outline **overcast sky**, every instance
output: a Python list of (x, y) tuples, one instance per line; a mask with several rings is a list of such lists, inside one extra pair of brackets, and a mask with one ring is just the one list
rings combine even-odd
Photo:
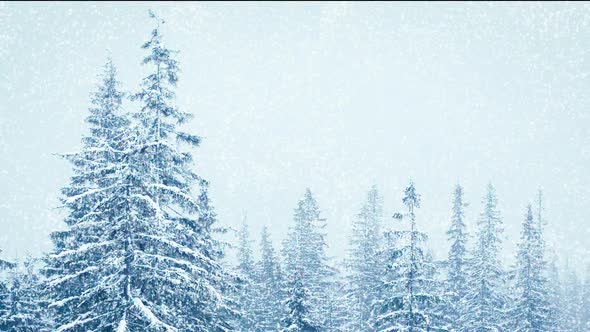
[(459, 181), (465, 188), (468, 220), (472, 227), (482, 209), (481, 199), (488, 181), (496, 186), (505, 226), (506, 260), (512, 258), (527, 203), (533, 199), (539, 186), (545, 189), (548, 229), (562, 262), (588, 263), (590, 228), (590, 56), (590, 5), (586, 3), (65, 3), (0, 3), (0, 246), (4, 259), (39, 254), (50, 249), (49, 232), (63, 226), (57, 200), (58, 190), (69, 182), (70, 166), (54, 154), (80, 149), (90, 95), (106, 57), (111, 53), (127, 92), (136, 90), (147, 69), (139, 64), (144, 53), (140, 48), (153, 27), (146, 10), (153, 8), (167, 21), (163, 28), (166, 45), (178, 51), (182, 71), (177, 106), (196, 115), (188, 130), (205, 138), (201, 147), (195, 151), (198, 172), (211, 182), (211, 196), (222, 224), (237, 227), (246, 213), (256, 240), (262, 225), (268, 224), (277, 245), (285, 235), (295, 206), (308, 186), (316, 196), (328, 224), (330, 254), (343, 258), (349, 227), (371, 185), (376, 184), (385, 197), (386, 223), (392, 223), (391, 214), (400, 209), (403, 187), (413, 178), (423, 200), (417, 223), (432, 235), (431, 244), (438, 259), (446, 255), (445, 233), (449, 223), (453, 185)]

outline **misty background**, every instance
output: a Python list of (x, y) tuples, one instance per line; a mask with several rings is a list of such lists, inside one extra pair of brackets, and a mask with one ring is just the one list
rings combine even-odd
[(265, 223), (278, 246), (291, 225), (293, 210), (307, 187), (312, 190), (327, 220), (329, 255), (344, 258), (350, 226), (372, 184), (376, 184), (385, 199), (386, 224), (395, 222), (390, 216), (401, 209), (402, 190), (412, 178), (423, 199), (417, 222), (429, 234), (436, 259), (447, 254), (446, 231), (450, 223), (452, 189), (457, 182), (463, 184), (469, 204), (465, 214), (472, 230), (482, 209), (481, 201), (487, 182), (495, 184), (504, 221), (505, 263), (512, 261), (527, 203), (534, 201), (538, 187), (544, 190), (549, 246), (554, 246), (561, 263), (582, 269), (589, 263), (590, 213), (590, 54), (590, 5), (586, 3), (116, 3), (0, 3), (0, 238), (1, 258), (17, 259), (51, 250), (50, 232), (64, 226), (57, 196), (71, 175), (70, 165), (55, 154), (79, 150), (90, 100), (107, 55), (113, 58), (125, 91), (134, 92), (145, 72), (139, 69), (144, 52), (140, 48), (153, 27), (147, 9), (155, 9), (166, 22), (162, 28), (165, 45), (180, 51), (181, 76), (177, 93), (177, 106), (196, 115), (186, 129), (205, 138), (195, 154), (197, 173), (210, 181), (210, 194), (221, 224), (237, 228), (246, 214), (254, 240)]

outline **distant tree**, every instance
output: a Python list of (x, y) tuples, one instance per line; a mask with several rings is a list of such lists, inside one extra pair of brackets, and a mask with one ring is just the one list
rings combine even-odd
[(549, 331), (552, 327), (548, 319), (550, 313), (549, 308), (547, 282), (543, 273), (545, 268), (544, 251), (541, 224), (533, 220), (533, 213), (532, 208), (529, 204), (526, 214), (521, 233), (521, 240), (517, 254), (516, 299), (512, 310), (510, 311), (511, 327), (514, 331)]
[(52, 330), (52, 323), (46, 309), (47, 304), (44, 298), (42, 290), (42, 281), (34, 266), (35, 261), (29, 258), (22, 265), (12, 270), (9, 278), (10, 282), (9, 299), (8, 301), (10, 309), (9, 318), (3, 331), (16, 332), (39, 332)]
[(460, 185), (456, 185), (454, 192), (454, 196), (452, 209), (451, 226), (447, 232), (448, 240), (451, 244), (447, 259), (448, 271), (446, 286), (446, 291), (449, 305), (446, 311), (446, 313), (453, 323), (456, 329), (460, 329), (461, 318), (464, 314), (462, 305), (466, 297), (467, 273), (469, 260), (467, 250), (467, 246), (468, 236), (465, 221), (464, 207), (468, 205), (464, 201), (464, 193), (463, 189)]
[(546, 272), (548, 285), (547, 294), (549, 307), (548, 320), (555, 331), (558, 332), (565, 331), (562, 327), (563, 301), (562, 295), (563, 295), (562, 285), (559, 272), (557, 265), (557, 258), (554, 252), (548, 262), (548, 266)]
[(335, 270), (335, 274), (331, 279), (324, 294), (326, 306), (325, 314), (326, 314), (322, 324), (325, 331), (343, 332), (347, 332), (351, 330), (350, 323), (350, 312), (351, 312), (344, 287), (345, 282), (340, 271)]
[(349, 248), (347, 262), (347, 266), (350, 272), (348, 278), (349, 286), (347, 295), (350, 308), (350, 329), (357, 331), (370, 331), (370, 320), (373, 304), (379, 297), (379, 287), (382, 275), (385, 271), (382, 256), (380, 252), (383, 242), (381, 227), (383, 216), (383, 199), (374, 185), (367, 194), (366, 200), (352, 225), (352, 232), (349, 239)]
[(399, 230), (393, 232), (389, 235), (394, 237), (398, 246), (388, 249), (390, 259), (387, 264), (389, 274), (381, 286), (382, 299), (376, 303), (375, 311), (374, 328), (378, 331), (447, 331), (444, 315), (439, 311), (441, 296), (432, 292), (439, 288), (438, 282), (432, 278), (434, 267), (432, 261), (428, 259), (423, 245), (427, 238), (426, 234), (418, 230), (416, 222), (415, 210), (420, 207), (420, 198), (412, 181), (404, 192), (403, 202), (407, 209), (406, 213), (393, 215), (397, 219), (407, 219), (409, 223), (409, 230)]
[(324, 295), (327, 291), (330, 282), (329, 278), (335, 273), (328, 263), (328, 259), (325, 252), (326, 247), (325, 220), (321, 219), (319, 205), (308, 188), (298, 204), (294, 214), (294, 225), (291, 227), (283, 247), (285, 274), (291, 277), (295, 270), (303, 286), (309, 293), (308, 297), (311, 320), (319, 324), (326, 318), (326, 304)]
[[(10, 308), (10, 294), (9, 289), (5, 282), (0, 279), (0, 330), (4, 331), (8, 330), (8, 326), (10, 318), (11, 313)], [(0, 259), (0, 271), (5, 271), (5, 270), (14, 268), (16, 264)]]
[(287, 332), (317, 332), (322, 330), (317, 323), (313, 320), (311, 312), (311, 306), (313, 305), (310, 300), (310, 291), (305, 286), (303, 281), (302, 274), (297, 271), (293, 271), (287, 289), (288, 297), (284, 303), (287, 310), (287, 314), (283, 320), (283, 324), (284, 328), (280, 331)]
[(278, 258), (274, 249), (266, 226), (264, 226), (261, 235), (260, 246), (261, 258), (256, 267), (256, 275), (255, 279), (256, 287), (256, 303), (255, 312), (258, 330), (263, 331), (275, 331), (279, 329), (282, 317), (284, 316), (284, 312), (282, 304), (284, 297), (282, 286), (283, 278)]
[(466, 311), (459, 324), (464, 331), (482, 332), (493, 331), (504, 331), (506, 326), (505, 310), (506, 300), (504, 285), (504, 272), (501, 266), (499, 255), (502, 242), (499, 234), (503, 231), (501, 217), (497, 207), (496, 191), (490, 183), (483, 201), (484, 209), (478, 222), (477, 241), (473, 253), (472, 262), (469, 266), (469, 277), (466, 297), (464, 302)]
[(238, 262), (238, 273), (240, 282), (238, 288), (238, 303), (241, 314), (239, 326), (241, 331), (254, 331), (257, 323), (254, 311), (257, 292), (255, 288), (255, 266), (251, 244), (249, 229), (246, 217), (244, 217), (241, 228), (238, 233), (238, 250), (237, 254)]
[(563, 288), (563, 301), (562, 303), (563, 309), (561, 317), (561, 327), (563, 331), (572, 332), (583, 331), (585, 330), (582, 320), (583, 315), (582, 306), (582, 284), (578, 276), (575, 271), (571, 270), (566, 267), (566, 275)]

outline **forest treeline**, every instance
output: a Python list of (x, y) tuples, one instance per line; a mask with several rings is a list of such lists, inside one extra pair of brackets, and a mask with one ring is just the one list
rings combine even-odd
[[(384, 215), (383, 200), (376, 186), (370, 188), (352, 227), (345, 261), (338, 265), (326, 255), (326, 224), (319, 205), (309, 188), (296, 205), (289, 234), (277, 250), (266, 227), (254, 242), (245, 220), (234, 244), (220, 240), (228, 230), (219, 224), (208, 194), (209, 183), (194, 171), (193, 149), (201, 143), (201, 137), (180, 130), (192, 117), (192, 113), (178, 109), (174, 104), (179, 68), (175, 52), (163, 44), (159, 18), (150, 13), (157, 24), (142, 47), (146, 54), (141, 63), (150, 70), (133, 93), (124, 93), (112, 60), (107, 60), (85, 121), (89, 129), (78, 152), (61, 155), (72, 166), (73, 175), (60, 194), (62, 206), (67, 212), (64, 230), (52, 232), (53, 250), (41, 257), (15, 264), (2, 261), (6, 276), (0, 283), (0, 330), (20, 332), (57, 331), (206, 331), (523, 331), (590, 331), (590, 279), (582, 280), (572, 270), (559, 271), (555, 254), (548, 250), (544, 237), (545, 224), (542, 191), (533, 199), (534, 205), (523, 206), (521, 234), (513, 266), (505, 266), (500, 258), (503, 224), (495, 189), (490, 183), (487, 188), (475, 233), (468, 235), (464, 211), (466, 206), (463, 188), (459, 184), (454, 188), (447, 235), (450, 250), (443, 261), (436, 261), (427, 249), (428, 235), (421, 230), (426, 221), (421, 217), (420, 194), (411, 180), (403, 193), (402, 211), (391, 216)], [(224, 256), (235, 248), (238, 264), (229, 264)], [(256, 247), (261, 254), (254, 257)]]

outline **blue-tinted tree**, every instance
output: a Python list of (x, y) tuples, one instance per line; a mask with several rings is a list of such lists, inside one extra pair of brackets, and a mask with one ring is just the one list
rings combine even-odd
[(287, 312), (285, 317), (283, 320), (283, 327), (282, 332), (315, 332), (322, 331), (317, 322), (313, 320), (313, 316), (311, 312), (311, 308), (313, 305), (310, 300), (310, 291), (305, 286), (303, 281), (302, 274), (298, 271), (294, 271), (291, 275), (291, 279), (288, 284), (287, 291), (288, 296), (284, 303)]
[(469, 276), (467, 292), (464, 302), (464, 315), (461, 320), (460, 325), (463, 331), (485, 332), (490, 331), (504, 331), (506, 327), (506, 319), (505, 315), (506, 299), (504, 284), (504, 275), (499, 256), (501, 245), (502, 220), (497, 207), (497, 200), (494, 187), (490, 183), (483, 201), (484, 209), (479, 219), (476, 243), (471, 264), (469, 264)]
[(278, 258), (276, 253), (273, 247), (267, 227), (264, 226), (261, 233), (260, 246), (261, 259), (256, 266), (256, 275), (255, 280), (256, 296), (255, 315), (257, 328), (261, 331), (273, 331), (278, 330), (281, 325), (281, 320), (285, 315), (282, 304), (284, 297), (282, 286), (283, 284), (283, 277)]
[(388, 248), (387, 275), (381, 287), (381, 300), (376, 303), (374, 311), (374, 328), (378, 331), (410, 331), (414, 332), (427, 331), (445, 331), (447, 324), (444, 314), (440, 311), (442, 298), (436, 291), (440, 288), (440, 284), (433, 276), (434, 265), (432, 261), (427, 259), (424, 244), (427, 239), (427, 235), (417, 229), (415, 210), (420, 207), (420, 197), (411, 181), (409, 185), (405, 190), (403, 202), (407, 209), (405, 214), (396, 213), (393, 218), (409, 220), (406, 229), (393, 231), (388, 235), (394, 238), (394, 247)]
[(532, 208), (529, 204), (522, 227), (521, 236), (517, 256), (516, 279), (516, 300), (513, 308), (510, 312), (510, 328), (515, 331), (546, 331), (551, 330), (552, 326), (548, 319), (550, 313), (549, 310), (547, 282), (543, 273), (546, 265), (544, 258), (544, 249), (542, 235), (541, 224), (534, 220)]
[(294, 224), (290, 229), (288, 236), (284, 243), (283, 253), (284, 257), (285, 274), (290, 277), (294, 271), (298, 271), (303, 287), (309, 291), (310, 315), (312, 320), (321, 325), (327, 316), (326, 310), (326, 303), (324, 295), (327, 291), (330, 282), (329, 278), (333, 275), (334, 271), (328, 264), (328, 259), (325, 252), (327, 246), (324, 219), (321, 219), (319, 205), (308, 188), (298, 204), (294, 214)]
[(385, 270), (384, 263), (380, 254), (383, 243), (382, 230), (381, 230), (383, 215), (383, 199), (374, 185), (367, 195), (366, 200), (352, 225), (352, 231), (349, 241), (350, 248), (348, 253), (347, 266), (350, 272), (348, 278), (349, 285), (347, 295), (350, 314), (350, 326), (351, 330), (365, 331), (370, 330), (370, 318), (374, 302), (379, 298), (379, 287), (382, 276)]
[(467, 246), (468, 236), (466, 228), (464, 209), (467, 204), (464, 201), (464, 192), (462, 186), (458, 185), (454, 189), (454, 194), (452, 210), (451, 225), (447, 232), (448, 240), (451, 244), (447, 260), (448, 272), (446, 285), (447, 297), (449, 306), (445, 310), (448, 316), (452, 321), (455, 328), (460, 329), (459, 324), (463, 313), (463, 309), (462, 305), (466, 295), (468, 259)]

